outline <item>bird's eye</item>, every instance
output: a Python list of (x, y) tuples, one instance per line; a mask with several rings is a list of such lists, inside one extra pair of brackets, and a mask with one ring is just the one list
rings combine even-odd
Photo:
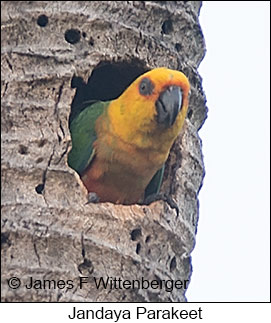
[(140, 94), (145, 95), (151, 95), (153, 91), (154, 87), (153, 83), (147, 78), (146, 78), (142, 79), (142, 80), (139, 85), (139, 90)]

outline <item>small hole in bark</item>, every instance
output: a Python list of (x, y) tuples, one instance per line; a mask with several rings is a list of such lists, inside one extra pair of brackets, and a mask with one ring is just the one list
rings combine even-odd
[(6, 232), (2, 232), (1, 235), (1, 245), (3, 244), (7, 244), (9, 248), (10, 245), (11, 247), (11, 241), (10, 243), (9, 236), (10, 234)]
[(131, 240), (134, 241), (136, 240), (142, 235), (141, 228), (138, 228), (131, 231)]
[(28, 148), (26, 146), (22, 145), (20, 145), (19, 148), (19, 153), (23, 155), (29, 154), (28, 153)]
[(85, 270), (86, 270), (91, 274), (94, 270), (94, 268), (92, 263), (91, 260), (90, 260), (86, 258), (84, 258), (84, 262), (78, 265), (78, 270), (82, 275), (82, 271)]
[(36, 162), (37, 164), (42, 162), (43, 160), (43, 158), (41, 157), (37, 159)]
[(81, 35), (80, 31), (77, 29), (70, 29), (65, 32), (65, 40), (71, 44), (74, 44), (80, 41)]
[(42, 193), (44, 189), (44, 184), (41, 184), (37, 185), (35, 189), (38, 194), (42, 194)]
[(193, 110), (191, 109), (189, 110), (187, 115), (189, 120), (190, 120), (193, 114)]
[(176, 269), (176, 257), (174, 256), (171, 261), (170, 264), (170, 270), (171, 272)]
[(182, 47), (183, 46), (179, 43), (177, 43), (175, 44), (175, 48), (179, 53), (181, 51)]
[(141, 249), (141, 244), (139, 243), (137, 243), (136, 248), (136, 253), (139, 254)]
[(13, 122), (10, 120), (8, 120), (7, 123), (7, 125), (9, 129), (13, 127)]
[(162, 32), (165, 34), (170, 34), (173, 30), (173, 24), (171, 19), (169, 19), (165, 21), (164, 22), (162, 25)]
[(92, 46), (94, 46), (94, 40), (91, 36), (89, 40), (89, 45)]
[(37, 24), (41, 27), (45, 27), (48, 23), (48, 17), (45, 15), (40, 15), (37, 20)]
[(148, 235), (145, 240), (145, 243), (148, 243), (150, 241), (151, 237), (152, 236)]
[(47, 140), (45, 139), (41, 139), (38, 143), (38, 147), (40, 148), (44, 146), (47, 142)]
[(87, 33), (83, 32), (82, 33), (83, 38), (86, 38), (86, 34)]

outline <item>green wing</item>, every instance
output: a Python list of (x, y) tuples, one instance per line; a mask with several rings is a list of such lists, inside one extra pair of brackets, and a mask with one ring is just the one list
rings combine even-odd
[(94, 156), (95, 152), (93, 148), (93, 144), (96, 139), (95, 124), (97, 119), (104, 111), (108, 107), (109, 102), (103, 102), (99, 101), (84, 109), (70, 124), (70, 130), (72, 141), (72, 148), (68, 156), (68, 165), (81, 175), (90, 163)]
[(156, 173), (153, 177), (148, 185), (145, 190), (145, 199), (154, 195), (158, 194), (160, 189), (163, 177), (165, 167), (165, 163), (162, 168), (156, 172)]

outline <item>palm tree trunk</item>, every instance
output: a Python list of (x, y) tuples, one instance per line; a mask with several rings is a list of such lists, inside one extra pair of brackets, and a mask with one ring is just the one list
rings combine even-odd
[[(170, 291), (170, 282), (166, 291), (163, 281), (189, 281), (191, 273), (191, 253), (194, 247), (198, 216), (198, 203), (197, 196), (204, 174), (200, 140), (197, 133), (206, 118), (205, 98), (197, 68), (205, 53), (205, 46), (198, 19), (201, 2), (193, 1), (2, 1), (2, 52), (1, 56), (2, 140), (2, 301), (185, 301), (185, 286), (176, 286)], [(147, 70), (159, 66), (165, 66), (185, 72), (191, 84), (190, 106), (185, 128), (173, 146), (166, 168), (162, 192), (170, 194), (179, 207), (179, 214), (165, 202), (159, 201), (147, 206), (134, 205), (130, 206), (115, 205), (109, 203), (87, 204), (86, 192), (76, 174), (67, 164), (67, 154), (71, 146), (68, 118), (78, 102), (87, 99), (118, 96), (136, 76)], [(96, 287), (95, 282), (102, 277), (116, 279), (114, 288)], [(6, 282), (12, 277), (20, 278), (21, 286), (12, 290)], [(158, 282), (162, 288), (143, 288), (144, 280)], [(119, 280), (127, 280), (126, 288), (118, 289)], [(28, 289), (25, 285), (29, 285), (32, 276), (34, 286)]]

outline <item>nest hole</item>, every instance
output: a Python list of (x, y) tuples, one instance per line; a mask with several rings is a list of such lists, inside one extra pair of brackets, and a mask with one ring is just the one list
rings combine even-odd
[[(71, 87), (77, 89), (71, 106), (71, 110), (69, 118), (69, 126), (72, 122), (85, 108), (98, 101), (109, 101), (118, 98), (131, 83), (139, 76), (149, 70), (144, 63), (137, 59), (133, 58), (128, 61), (102, 61), (94, 68), (86, 84), (80, 76), (74, 76), (71, 81)], [(131, 240), (137, 240), (141, 235), (141, 229), (136, 229), (131, 232)], [(140, 246), (137, 249), (139, 253)], [(79, 170), (74, 168), (77, 172)], [(69, 162), (70, 167), (73, 168), (70, 164)]]
[(94, 68), (86, 84), (81, 77), (75, 76), (72, 78), (71, 87), (77, 89), (76, 93), (71, 106), (70, 123), (85, 107), (84, 102), (89, 101), (104, 101), (113, 100), (119, 97), (128, 86), (140, 75), (148, 70), (145, 65), (140, 61), (135, 59), (130, 61), (122, 61), (118, 62), (102, 61)]

